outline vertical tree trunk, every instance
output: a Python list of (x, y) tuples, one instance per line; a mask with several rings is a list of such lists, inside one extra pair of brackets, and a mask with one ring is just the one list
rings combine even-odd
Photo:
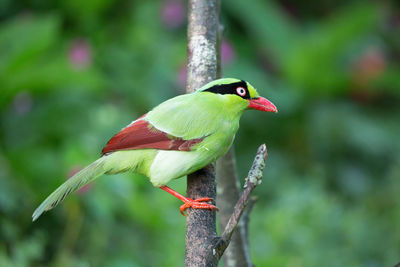
[[(219, 22), (219, 9), (218, 0), (189, 0), (188, 5), (188, 56), (187, 79), (187, 92), (191, 92), (199, 88), (205, 84), (217, 78), (218, 60), (218, 43), (217, 45)], [(185, 266), (218, 266), (218, 257), (212, 253), (212, 243), (217, 238), (216, 227), (216, 218), (215, 211), (188, 209), (187, 214), (186, 239), (186, 249)], [(216, 190), (214, 165), (212, 164), (188, 176), (187, 183), (187, 195), (191, 198), (207, 197), (216, 198)]]

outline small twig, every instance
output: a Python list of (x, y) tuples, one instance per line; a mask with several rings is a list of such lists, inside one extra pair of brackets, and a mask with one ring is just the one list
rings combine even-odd
[(251, 168), (245, 182), (244, 189), (241, 196), (235, 206), (233, 213), (230, 218), (225, 228), (223, 233), (216, 243), (213, 249), (221, 256), (229, 245), (233, 232), (238, 224), (241, 217), (245, 209), (249, 202), (250, 196), (252, 192), (257, 185), (261, 183), (262, 179), (262, 173), (265, 165), (265, 161), (267, 156), (267, 149), (265, 143), (259, 147)]

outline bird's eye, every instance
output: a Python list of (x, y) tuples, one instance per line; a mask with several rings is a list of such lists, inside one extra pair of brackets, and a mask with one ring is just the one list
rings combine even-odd
[(246, 94), (246, 90), (242, 87), (237, 87), (236, 90), (237, 94), (241, 96), (245, 96)]

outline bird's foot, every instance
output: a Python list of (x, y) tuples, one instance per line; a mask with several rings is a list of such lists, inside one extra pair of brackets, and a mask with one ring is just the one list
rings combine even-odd
[(187, 208), (202, 209), (216, 210), (219, 211), (219, 210), (216, 206), (212, 204), (206, 203), (205, 202), (213, 201), (213, 199), (211, 198), (206, 197), (202, 198), (199, 198), (194, 200), (190, 198), (187, 198), (187, 201), (183, 201), (186, 203), (180, 206), (180, 211), (182, 215), (186, 216), (185, 211)]

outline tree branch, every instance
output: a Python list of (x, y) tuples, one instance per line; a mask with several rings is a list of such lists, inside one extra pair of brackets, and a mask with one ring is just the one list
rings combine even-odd
[[(188, 55), (187, 78), (187, 92), (192, 92), (207, 83), (217, 78), (218, 60), (217, 52), (218, 48), (217, 39), (219, 23), (218, 14), (219, 9), (218, 0), (189, 0), (188, 5)], [(196, 209), (188, 209), (187, 213), (186, 234), (186, 245), (185, 266), (218, 266), (218, 258), (211, 253), (212, 242), (216, 237), (216, 220), (215, 211)], [(210, 197), (215, 199), (216, 195), (215, 174), (214, 165), (212, 164), (192, 174), (188, 175), (187, 184), (187, 194), (189, 198)]]
[(244, 189), (241, 196), (235, 206), (233, 213), (230, 218), (227, 224), (221, 237), (217, 239), (213, 248), (213, 252), (221, 257), (231, 241), (232, 235), (245, 209), (249, 202), (250, 196), (252, 192), (258, 184), (260, 184), (262, 180), (262, 172), (264, 168), (267, 155), (267, 149), (265, 143), (259, 147), (251, 168), (245, 182)]

